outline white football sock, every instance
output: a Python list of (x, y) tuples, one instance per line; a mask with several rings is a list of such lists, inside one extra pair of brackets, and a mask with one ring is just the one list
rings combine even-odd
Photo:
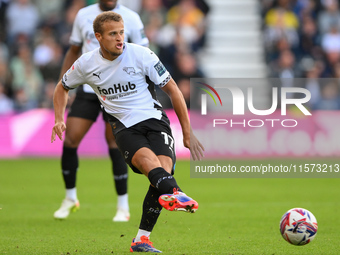
[(120, 208), (124, 210), (129, 211), (128, 196), (128, 194), (123, 194), (125, 195), (118, 195), (117, 206), (117, 208)]
[(66, 189), (66, 198), (67, 198), (74, 201), (78, 201), (77, 196), (77, 194), (76, 187), (71, 189)]
[(145, 236), (149, 238), (149, 237), (151, 233), (152, 232), (149, 232), (145, 230), (139, 229), (137, 235), (135, 239), (135, 242), (140, 242), (141, 240), (141, 236)]

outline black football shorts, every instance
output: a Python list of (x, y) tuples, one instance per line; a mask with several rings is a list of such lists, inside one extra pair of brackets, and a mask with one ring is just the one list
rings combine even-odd
[[(94, 121), (95, 122), (96, 121), (98, 116), (102, 111), (100, 102), (95, 94), (91, 94), (91, 96), (84, 97), (77, 94), (70, 108), (68, 113), (68, 117), (77, 117)], [(107, 117), (106, 119), (106, 114), (103, 114), (103, 117), (104, 121), (108, 122)]]
[(136, 167), (132, 165), (131, 160), (133, 156), (140, 148), (145, 147), (150, 149), (157, 155), (163, 155), (168, 156), (173, 160), (173, 164), (172, 175), (174, 172), (174, 168), (176, 160), (175, 149), (175, 145), (170, 126), (165, 122), (161, 120), (153, 119), (148, 119), (137, 124), (129, 128), (124, 129), (120, 131), (116, 134), (116, 142), (126, 162), (131, 168), (135, 172), (141, 174), (141, 173)]

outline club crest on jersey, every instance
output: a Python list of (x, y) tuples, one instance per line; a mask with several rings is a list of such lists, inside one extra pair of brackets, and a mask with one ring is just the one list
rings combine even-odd
[(135, 70), (134, 67), (124, 67), (123, 70), (124, 71), (128, 74), (131, 75), (131, 74), (135, 74)]
[(97, 72), (99, 73), (93, 73), (93, 76), (95, 76), (99, 78), (99, 80), (101, 80), (100, 76), (101, 72)]
[(160, 77), (166, 72), (166, 69), (160, 60), (154, 67), (155, 68), (157, 72)]

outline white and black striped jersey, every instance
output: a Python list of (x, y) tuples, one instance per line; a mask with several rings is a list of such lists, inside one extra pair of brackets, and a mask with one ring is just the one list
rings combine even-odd
[(79, 58), (65, 74), (62, 79), (63, 86), (67, 89), (73, 89), (80, 85), (85, 83), (90, 85), (95, 92), (106, 112), (114, 117), (127, 128), (147, 119), (154, 118), (160, 120), (162, 117), (162, 106), (157, 100), (153, 86), (149, 85), (146, 81), (147, 77), (155, 84), (161, 87), (165, 86), (171, 78), (169, 73), (156, 55), (149, 49), (145, 47), (131, 43), (124, 43), (123, 53), (112, 61), (105, 59), (101, 54), (99, 48), (84, 54)]
[[(70, 44), (77, 45), (82, 47), (82, 53), (86, 53), (99, 47), (99, 43), (96, 38), (94, 34), (93, 27), (93, 21), (99, 14), (103, 12), (100, 8), (98, 3), (90, 5), (79, 10), (77, 14), (73, 25), (72, 32), (70, 38)], [(124, 23), (124, 27), (125, 41), (127, 41), (138, 44), (144, 46), (148, 46), (149, 42), (148, 38), (145, 36), (143, 24), (138, 14), (122, 5), (117, 4), (116, 8), (112, 10), (122, 16)], [(89, 86), (85, 85), (83, 87), (84, 92), (90, 93), (94, 93), (92, 89)]]

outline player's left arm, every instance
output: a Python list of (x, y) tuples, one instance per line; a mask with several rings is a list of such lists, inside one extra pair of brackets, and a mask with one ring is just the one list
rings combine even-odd
[(66, 125), (64, 120), (64, 116), (67, 103), (68, 99), (68, 90), (63, 87), (61, 80), (60, 80), (55, 88), (53, 96), (53, 100), (55, 116), (55, 124), (52, 130), (51, 141), (53, 143), (56, 139), (56, 135), (58, 136), (60, 140), (63, 140), (62, 137), (63, 132), (66, 130)]
[(200, 160), (203, 156), (204, 147), (199, 141), (193, 133), (190, 123), (188, 112), (184, 98), (175, 81), (171, 78), (169, 82), (164, 86), (162, 88), (163, 91), (167, 93), (171, 100), (174, 109), (179, 120), (180, 124), (182, 128), (184, 146), (189, 149), (194, 160)]

